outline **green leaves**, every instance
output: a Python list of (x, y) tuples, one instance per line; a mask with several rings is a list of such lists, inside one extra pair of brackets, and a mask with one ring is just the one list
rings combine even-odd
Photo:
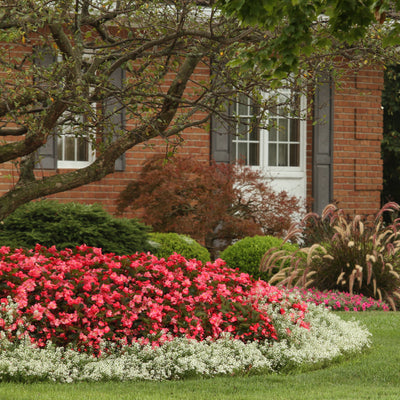
[(186, 235), (182, 235), (171, 232), (166, 233), (158, 232), (150, 234), (151, 243), (155, 248), (153, 252), (157, 257), (166, 259), (175, 252), (181, 255), (187, 259), (192, 259), (194, 258), (203, 262), (210, 261), (210, 255), (206, 248), (202, 246), (197, 242)]
[(57, 248), (74, 247), (83, 243), (102, 248), (106, 251), (118, 254), (127, 254), (139, 251), (147, 251), (152, 249), (148, 242), (148, 228), (135, 220), (114, 218), (98, 205), (86, 205), (75, 203), (62, 204), (55, 201), (45, 201), (30, 203), (20, 208), (3, 221), (0, 231), (0, 238), (2, 245), (8, 245), (12, 247), (20, 247), (33, 248), (37, 242), (49, 246), (55, 245)]
[[(318, 0), (314, 1), (294, 0), (220, 0), (217, 4), (226, 15), (236, 17), (245, 24), (260, 27), (270, 33), (272, 38), (268, 43), (268, 50), (252, 49), (240, 54), (241, 64), (249, 68), (253, 68), (254, 64), (247, 60), (255, 59), (257, 66), (265, 70), (265, 76), (270, 79), (279, 78), (292, 72), (296, 72), (301, 64), (300, 60), (315, 53), (326, 52), (339, 44), (348, 46), (365, 39), (368, 31), (374, 24), (381, 23), (387, 18), (386, 11), (390, 9), (399, 9), (399, 5), (389, 0), (376, 1), (372, 0), (361, 1), (351, 0)], [(400, 27), (396, 24), (388, 24), (381, 37), (383, 46), (392, 46), (400, 43)]]

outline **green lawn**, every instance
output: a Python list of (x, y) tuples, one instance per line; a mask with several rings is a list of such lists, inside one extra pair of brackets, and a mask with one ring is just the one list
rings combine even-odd
[(0, 383), (0, 400), (146, 400), (190, 400), (251, 400), (280, 400), (295, 399), (304, 400), (308, 399), (319, 400), (374, 399), (378, 400), (394, 399), (398, 400), (400, 396), (400, 313), (369, 312), (365, 313), (340, 313), (345, 318), (354, 317), (364, 323), (373, 335), (373, 347), (363, 354), (341, 363), (336, 363), (325, 368), (313, 371), (293, 373), (289, 375), (259, 375), (235, 377), (223, 377), (211, 379), (196, 379), (181, 381), (121, 383), (117, 382), (101, 383), (55, 384), (22, 384)]

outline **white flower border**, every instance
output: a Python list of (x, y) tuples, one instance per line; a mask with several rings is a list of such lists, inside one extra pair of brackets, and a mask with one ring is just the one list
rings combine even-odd
[[(217, 375), (239, 373), (250, 371), (278, 372), (285, 368), (328, 361), (340, 356), (359, 352), (370, 345), (370, 333), (356, 321), (345, 321), (322, 306), (309, 305), (309, 312), (306, 319), (311, 325), (310, 330), (292, 324), (290, 320), (290, 310), (281, 316), (279, 303), (270, 306), (269, 312), (282, 340), (273, 344), (257, 342), (244, 343), (228, 336), (214, 341), (207, 340), (200, 342), (183, 338), (176, 338), (157, 348), (135, 344), (123, 348), (97, 358), (71, 350), (60, 348), (50, 345), (43, 349), (33, 348), (28, 338), (17, 344), (10, 343), (3, 336), (0, 340), (0, 381), (15, 380), (23, 382), (45, 380), (57, 382), (95, 381), (114, 380), (124, 381), (131, 380), (156, 380), (179, 379), (191, 376), (211, 377)], [(287, 327), (291, 332), (287, 336)]]

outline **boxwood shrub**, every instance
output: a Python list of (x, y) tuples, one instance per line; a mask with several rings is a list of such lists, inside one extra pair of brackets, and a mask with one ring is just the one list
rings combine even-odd
[(195, 259), (206, 262), (211, 260), (209, 251), (192, 238), (186, 235), (174, 233), (151, 233), (150, 236), (151, 240), (150, 242), (154, 249), (153, 252), (157, 257), (167, 258), (175, 252), (183, 256), (187, 259)]
[(272, 275), (271, 273), (261, 272), (259, 268), (261, 260), (265, 253), (271, 248), (276, 247), (288, 251), (289, 254), (297, 250), (298, 246), (293, 244), (287, 243), (282, 244), (283, 240), (279, 238), (271, 236), (256, 236), (252, 237), (247, 237), (229, 246), (220, 254), (220, 258), (226, 261), (229, 267), (234, 268), (239, 268), (241, 271), (249, 274), (256, 278), (260, 278), (266, 280)]
[(68, 247), (73, 248), (78, 245), (85, 244), (89, 246), (102, 248), (104, 252), (110, 252), (120, 255), (152, 251), (148, 236), (150, 228), (134, 219), (116, 218), (105, 211), (100, 204), (89, 205), (77, 203), (61, 203), (51, 200), (43, 200), (23, 205), (0, 223), (0, 245), (5, 245), (14, 248), (32, 248), (38, 243), (48, 247), (55, 245), (58, 250)]

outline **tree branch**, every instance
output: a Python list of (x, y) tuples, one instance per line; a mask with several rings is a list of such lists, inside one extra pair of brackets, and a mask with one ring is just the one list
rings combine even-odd
[[(16, 208), (28, 201), (63, 191), (66, 191), (101, 179), (114, 171), (115, 160), (126, 151), (138, 144), (160, 135), (160, 133), (165, 132), (175, 116), (187, 84), (197, 65), (202, 58), (201, 54), (190, 54), (186, 58), (171, 85), (168, 91), (168, 96), (164, 101), (161, 110), (156, 117), (152, 119), (152, 124), (141, 127), (124, 135), (116, 141), (108, 145), (102, 154), (88, 167), (78, 170), (58, 175), (55, 175), (38, 180), (32, 181), (29, 172), (29, 168), (32, 164), (29, 165), (28, 159), (24, 167), (26, 167), (25, 174), (19, 181), (25, 183), (16, 186), (0, 198), (0, 215), (4, 218), (8, 215)], [(168, 133), (171, 135), (177, 132), (172, 130)]]
[(18, 96), (8, 98), (0, 102), (0, 117), (5, 115), (11, 111), (16, 110), (16, 109), (30, 105), (34, 105), (45, 100), (48, 96), (44, 93), (37, 92), (33, 93), (35, 94), (25, 92)]
[(0, 128), (0, 136), (21, 136), (27, 133), (27, 131), (28, 131), (26, 127), (18, 127), (20, 128), (12, 127), (3, 127), (5, 128)]
[(19, 175), (19, 181), (18, 181), (16, 186), (22, 186), (27, 184), (27, 183), (35, 181), (35, 177), (34, 172), (35, 164), (36, 162), (35, 153), (32, 153), (28, 155), (21, 158), (19, 165), (20, 170)]
[(61, 52), (65, 55), (67, 59), (73, 60), (73, 68), (70, 68), (70, 71), (74, 71), (73, 76), (75, 79), (81, 75), (81, 69), (82, 59), (80, 56), (78, 48), (73, 46), (70, 40), (64, 31), (62, 25), (58, 23), (50, 23), (49, 26), (50, 30), (57, 45)]

